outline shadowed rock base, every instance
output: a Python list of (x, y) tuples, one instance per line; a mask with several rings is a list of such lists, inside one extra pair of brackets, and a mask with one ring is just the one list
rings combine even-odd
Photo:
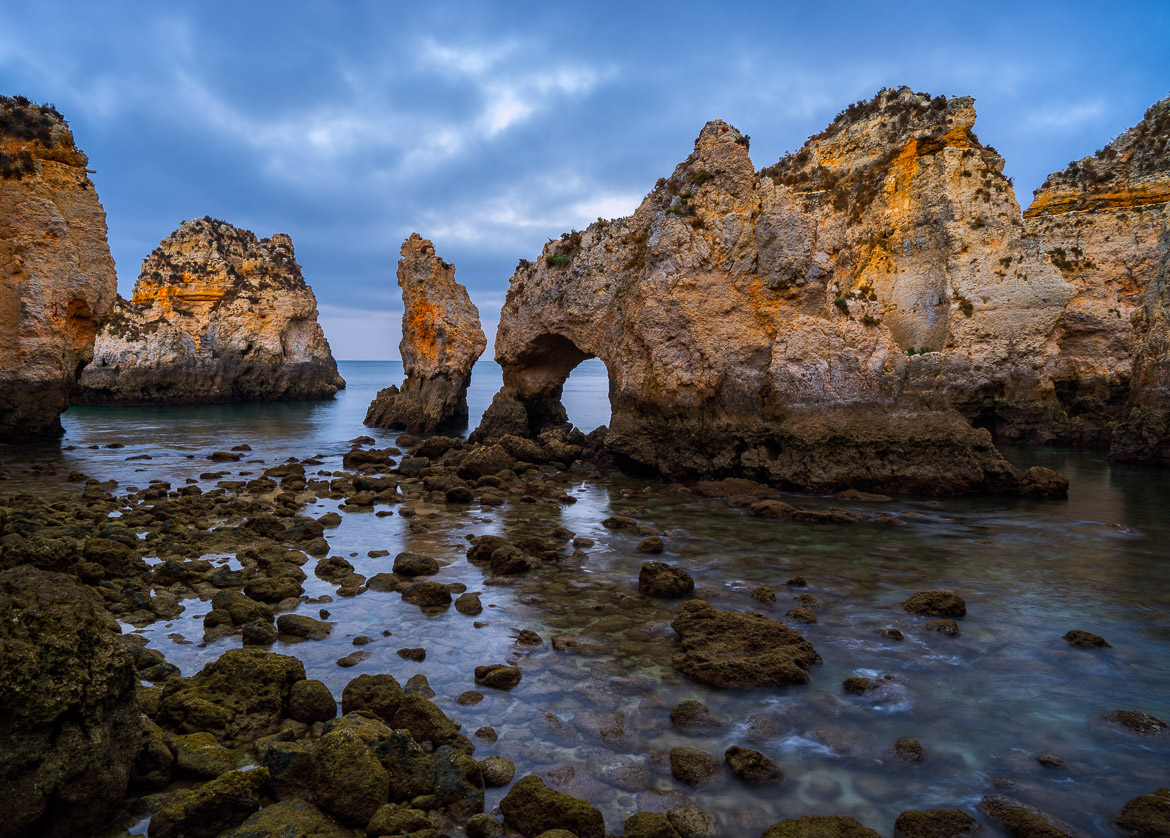
[(368, 426), (400, 429), (412, 433), (431, 433), (464, 429), (469, 418), (466, 394), (470, 379), (469, 375), (458, 380), (444, 376), (423, 380), (408, 377), (400, 389), (394, 385), (380, 390), (369, 406), (364, 424)]

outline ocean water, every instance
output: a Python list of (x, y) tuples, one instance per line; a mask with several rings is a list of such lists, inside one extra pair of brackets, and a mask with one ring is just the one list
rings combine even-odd
[[(1106, 462), (1099, 454), (1056, 449), (1012, 449), (1005, 453), (1019, 465), (1042, 464), (1064, 471), (1073, 482), (1068, 500), (900, 498), (889, 504), (855, 508), (894, 514), (903, 526), (836, 526), (760, 520), (677, 487), (627, 477), (581, 478), (568, 490), (579, 502), (562, 508), (520, 503), (493, 508), (411, 505), (430, 529), (414, 533), (403, 516), (343, 512), (343, 525), (327, 532), (332, 554), (347, 557), (364, 576), (388, 570), (400, 550), (431, 554), (443, 565), (437, 581), (463, 583), (482, 596), (484, 615), (425, 615), (393, 593), (370, 592), (324, 605), (337, 625), (327, 641), (276, 643), (274, 650), (294, 654), (339, 697), (344, 684), (361, 673), (389, 672), (401, 681), (423, 672), (438, 695), (435, 700), (477, 742), (477, 759), (496, 753), (601, 807), (611, 832), (636, 810), (663, 810), (689, 800), (717, 816), (722, 836), (752, 836), (782, 818), (811, 813), (850, 815), (886, 836), (905, 808), (973, 807), (985, 793), (1005, 792), (1097, 835), (1111, 834), (1110, 819), (1130, 797), (1170, 785), (1170, 736), (1141, 737), (1112, 728), (1100, 716), (1122, 708), (1170, 718), (1170, 472)], [(128, 488), (159, 476), (177, 484), (208, 469), (205, 453), (246, 442), (249, 461), (229, 465), (236, 474), (256, 473), (291, 456), (321, 455), (325, 474), (338, 469), (349, 440), (367, 434), (389, 445), (397, 434), (361, 426), (366, 406), (378, 388), (401, 381), (400, 364), (342, 362), (349, 388), (331, 402), (175, 408), (70, 409), (62, 445), (3, 450), (0, 493), (46, 484), (30, 467), (51, 460)], [(690, 681), (672, 669), (671, 603), (636, 596), (640, 538), (603, 528), (600, 521), (619, 512), (664, 529), (667, 552), (654, 558), (687, 568), (703, 596), (720, 609), (760, 611), (781, 620), (800, 592), (816, 597), (817, 624), (794, 623), (825, 659), (805, 687), (718, 691)], [(595, 541), (584, 559), (549, 565), (500, 585), (485, 585), (485, 572), (464, 559), (468, 534), (521, 535), (559, 525)], [(666, 753), (683, 744), (720, 756), (731, 745), (751, 746), (776, 760), (786, 774), (779, 786), (750, 787), (726, 775), (693, 789), (672, 778)], [(187, 601), (184, 615), (140, 631), (187, 675), (240, 642), (238, 637), (202, 644), (203, 602)], [(968, 601), (959, 638), (929, 632), (899, 605), (912, 592), (938, 588), (955, 591)], [(576, 369), (564, 391), (569, 418), (586, 431), (608, 420), (607, 379), (599, 361)], [(512, 661), (524, 672), (520, 686), (468, 708), (453, 700), (473, 683), (474, 665)], [(669, 710), (684, 698), (703, 701), (725, 722), (720, 728), (689, 733), (671, 725)], [(480, 362), (468, 394), (473, 428), (500, 383), (498, 366)], [(852, 674), (894, 678), (873, 697), (850, 696), (840, 686)], [(1104, 635), (1111, 649), (1071, 649), (1060, 637), (1072, 628)], [(927, 751), (923, 763), (907, 765), (890, 752), (901, 737), (916, 737)], [(375, 638), (369, 658), (351, 669), (337, 666), (359, 634)], [(566, 634), (587, 641), (579, 652), (556, 652), (550, 639)], [(748, 596), (759, 585), (771, 586), (779, 600), (769, 607)], [(310, 574), (305, 594), (327, 597), (334, 587)], [(514, 643), (520, 629), (534, 629), (545, 641), (534, 648)], [(1063, 757), (1065, 768), (1043, 768), (1035, 758), (1042, 751)], [(838, 503), (832, 498), (792, 496), (789, 501), (815, 507)], [(425, 647), (425, 662), (404, 661), (396, 650)], [(479, 727), (492, 726), (500, 737), (494, 745), (474, 738)], [(324, 498), (305, 511), (315, 517), (338, 506)], [(875, 633), (891, 626), (905, 633), (900, 643)], [(785, 586), (797, 575), (807, 578), (807, 589)], [(316, 617), (321, 605), (302, 605), (297, 611)], [(505, 790), (488, 790), (489, 810)]]

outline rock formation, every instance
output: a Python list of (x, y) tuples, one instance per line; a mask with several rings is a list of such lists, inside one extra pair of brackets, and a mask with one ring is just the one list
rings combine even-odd
[(61, 115), (50, 105), (39, 106), (21, 97), (0, 97), (0, 442), (14, 442), (56, 437), (63, 432), (58, 415), (67, 407), (80, 370), (91, 359), (95, 333), (114, 303), (116, 292), (115, 266), (108, 247), (105, 214), (87, 174), (87, 156), (74, 145), (73, 136)]
[(4, 712), (0, 718), (0, 788), (5, 816), (0, 826), (2, 836), (56, 836), (95, 834), (125, 792), (142, 731), (135, 691), (137, 680), (131, 657), (122, 647), (117, 626), (95, 593), (70, 576), (37, 570), (25, 565), (0, 572), (0, 693), (4, 698)]
[(120, 300), (96, 339), (93, 362), (84, 372), (74, 403), (88, 405), (182, 404), (329, 398), (344, 385), (317, 319), (316, 299), (296, 262), (291, 238), (281, 233), (264, 239), (219, 220), (207, 217), (185, 222), (159, 245), (144, 262), (130, 302)]
[(1056, 323), (1075, 290), (1025, 229), (1000, 156), (975, 137), (973, 100), (933, 98), (901, 88), (852, 106), (798, 152), (757, 173), (748, 154), (749, 139), (721, 120), (705, 125), (689, 158), (658, 183), (631, 217), (595, 224), (546, 245), (539, 262), (521, 261), (512, 279), (495, 344), (505, 382), (474, 438), (535, 434), (566, 421), (559, 394), (566, 377), (581, 360), (599, 356), (609, 371), (612, 420), (604, 446), (621, 460), (676, 477), (736, 474), (791, 488), (825, 491), (851, 487), (873, 491), (952, 493), (975, 491), (1061, 492), (1066, 481), (1046, 469), (1020, 474), (1002, 459), (985, 430), (973, 428), (952, 406), (986, 390), (1044, 397), (1057, 362)]
[(480, 325), (478, 310), (469, 298), (466, 289), (454, 280), (454, 266), (437, 257), (431, 242), (414, 233), (403, 243), (397, 271), (398, 283), (402, 289), (404, 304), (400, 350), (406, 377), (401, 389), (395, 386), (381, 390), (369, 407), (365, 422), (369, 426), (403, 429), (415, 433), (429, 433), (462, 428), (468, 421), (466, 394), (473, 366), (486, 347), (486, 339)]
[(987, 418), (999, 436), (1110, 447), (1113, 458), (1170, 463), (1170, 354), (1167, 284), (1170, 253), (1170, 97), (1150, 107), (1142, 121), (1095, 154), (1049, 176), (1025, 214), (1025, 227), (1041, 239), (1048, 257), (1078, 292), (1059, 317), (1057, 331), (1059, 354), (1054, 376), (1055, 399), (1042, 411), (1005, 400), (995, 405)]

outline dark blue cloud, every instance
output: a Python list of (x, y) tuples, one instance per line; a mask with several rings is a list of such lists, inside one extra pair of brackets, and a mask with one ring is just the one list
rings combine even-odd
[(493, 322), (517, 258), (534, 256), (545, 239), (599, 216), (629, 213), (649, 187), (685, 156), (705, 120), (722, 117), (753, 136), (752, 157), (762, 168), (824, 127), (841, 108), (888, 85), (977, 98), (979, 136), (1003, 152), (1023, 205), (1048, 173), (1108, 142), (1170, 91), (1170, 11), (1161, 3), (994, 3), (672, 4), (368, 3), (44, 3), (0, 10), (0, 91), (58, 104), (92, 161), (124, 294), (133, 284), (141, 259), (183, 219), (210, 214), (265, 234), (289, 232), (321, 305), (324, 325), (340, 357), (388, 357), (395, 353), (400, 302), (393, 274), (401, 240), (413, 230), (431, 238)]

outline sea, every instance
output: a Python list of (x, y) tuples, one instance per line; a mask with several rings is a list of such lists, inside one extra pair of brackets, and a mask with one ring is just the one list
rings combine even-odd
[[(326, 641), (277, 641), (274, 651), (296, 655), (339, 698), (346, 683), (361, 673), (389, 672), (401, 682), (424, 673), (440, 705), (477, 745), (476, 758), (501, 753), (518, 768), (599, 806), (612, 833), (635, 811), (662, 811), (691, 803), (715, 815), (721, 836), (757, 835), (776, 820), (806, 814), (848, 815), (888, 836), (900, 811), (957, 807), (971, 812), (986, 793), (1008, 794), (1094, 835), (1112, 835), (1111, 820), (1129, 798), (1170, 785), (1170, 735), (1140, 737), (1102, 719), (1111, 710), (1136, 710), (1170, 721), (1170, 471), (1108, 462), (1100, 452), (1016, 447), (1003, 450), (1013, 463), (1058, 468), (1072, 481), (1068, 499), (902, 497), (876, 507), (799, 494), (785, 500), (810, 507), (837, 505), (895, 516), (898, 526), (816, 524), (756, 519), (722, 501), (701, 498), (685, 487), (620, 475), (579, 475), (569, 490), (575, 504), (449, 508), (413, 503), (421, 528), (400, 515), (344, 511), (341, 527), (327, 531), (332, 555), (345, 556), (363, 576), (387, 571), (399, 551), (431, 554), (442, 566), (437, 581), (462, 583), (482, 595), (484, 614), (427, 616), (396, 593), (375, 592), (297, 608), (316, 618), (324, 606), (336, 627)], [(252, 449), (244, 462), (213, 466), (247, 478), (291, 457), (319, 456), (329, 476), (354, 438), (367, 435), (392, 446), (396, 432), (363, 427), (364, 412), (378, 389), (403, 380), (399, 362), (341, 362), (348, 388), (329, 401), (162, 408), (70, 408), (62, 418), (66, 433), (59, 445), (0, 449), (0, 493), (43, 490), (62, 479), (35, 473), (51, 461), (131, 490), (155, 479), (206, 483), (207, 453), (245, 443)], [(760, 612), (781, 620), (800, 594), (813, 596), (816, 624), (791, 622), (824, 658), (807, 685), (776, 689), (718, 690), (691, 681), (673, 669), (672, 601), (642, 599), (635, 591), (639, 570), (647, 557), (682, 566), (695, 578), (698, 594), (720, 609)], [(595, 543), (578, 556), (497, 585), (465, 557), (469, 535), (546, 533), (557, 524)], [(693, 788), (670, 776), (669, 749), (689, 745), (719, 757), (737, 744), (774, 758), (785, 774), (781, 783), (752, 787), (725, 773)], [(236, 636), (203, 643), (202, 618), (210, 604), (190, 599), (180, 617), (137, 630), (187, 676), (242, 641)], [(571, 421), (586, 432), (609, 421), (608, 380), (604, 364), (586, 360), (567, 381), (563, 399)], [(931, 631), (899, 605), (912, 593), (936, 588), (959, 593), (968, 605), (957, 638)], [(468, 707), (454, 701), (474, 684), (475, 665), (516, 663), (524, 674), (520, 685)], [(601, 526), (614, 513), (630, 514), (665, 531), (666, 553), (651, 558), (635, 550), (641, 538)], [(479, 362), (468, 395), (472, 428), (502, 382), (498, 365)], [(669, 711), (686, 698), (701, 701), (723, 722), (719, 727), (689, 731), (672, 725)], [(1087, 650), (1069, 646), (1061, 637), (1074, 628), (1102, 635), (1111, 646)], [(926, 758), (912, 765), (894, 755), (894, 743), (907, 736), (921, 742)], [(873, 694), (851, 696), (841, 686), (852, 675), (885, 680)], [(338, 666), (360, 636), (373, 638), (367, 659), (351, 667)], [(335, 588), (311, 574), (304, 584), (308, 597), (330, 596)], [(304, 510), (312, 516), (338, 509), (338, 503), (325, 497)], [(397, 649), (425, 647), (424, 662), (404, 661)], [(515, 643), (525, 628), (542, 636), (537, 647)], [(762, 585), (776, 592), (775, 605), (751, 597)], [(554, 650), (557, 636), (577, 638), (577, 649)], [(487, 809), (496, 807), (505, 789), (488, 789)], [(1060, 757), (1060, 768), (1040, 764), (1040, 753)], [(899, 642), (877, 632), (890, 627), (903, 632)]]

